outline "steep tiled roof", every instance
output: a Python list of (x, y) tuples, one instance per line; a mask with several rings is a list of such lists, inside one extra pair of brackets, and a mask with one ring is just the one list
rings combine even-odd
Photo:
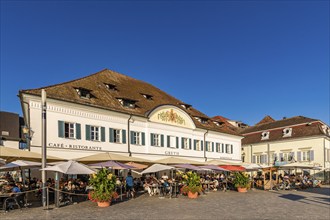
[[(293, 138), (297, 138), (313, 136), (318, 135), (328, 135), (323, 133), (322, 128), (322, 123), (318, 120), (300, 116), (290, 118), (276, 121), (272, 122), (264, 123), (243, 129), (240, 133), (245, 137), (242, 141), (242, 145), (246, 145), (249, 144), (266, 142), (283, 140)], [(292, 128), (292, 135), (288, 137), (283, 137), (283, 128)], [(269, 139), (261, 140), (261, 134), (265, 131), (269, 131)]]
[[(180, 105), (184, 102), (179, 100), (150, 84), (113, 71), (111, 70), (105, 69), (101, 71), (83, 78), (59, 84), (36, 89), (22, 90), (19, 92), (21, 93), (41, 96), (41, 89), (45, 89), (47, 93), (47, 97), (54, 99), (81, 104), (134, 115), (138, 116), (147, 117), (148, 112), (161, 105), (173, 105), (181, 109), (190, 115), (196, 126), (196, 127), (229, 134), (237, 135), (237, 133), (227, 128), (215, 125), (207, 116), (193, 107), (185, 108)], [(124, 98), (137, 101), (136, 104), (136, 108), (129, 108), (122, 106), (118, 100), (118, 98)], [(88, 99), (84, 99), (79, 96), (76, 91), (77, 88), (83, 88), (91, 91), (92, 98)], [(204, 124), (195, 119), (196, 116), (201, 118), (205, 118), (209, 119), (207, 123)], [(106, 83), (115, 86), (116, 90), (110, 90), (106, 87)], [(143, 94), (152, 96), (151, 100), (144, 97)]]

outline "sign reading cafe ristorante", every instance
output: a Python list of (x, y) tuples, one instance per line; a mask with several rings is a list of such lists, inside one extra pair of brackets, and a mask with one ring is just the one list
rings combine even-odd
[(85, 150), (96, 151), (100, 151), (103, 149), (100, 147), (94, 146), (78, 145), (69, 144), (57, 143), (48, 143), (48, 147), (55, 148), (59, 148), (72, 149)]

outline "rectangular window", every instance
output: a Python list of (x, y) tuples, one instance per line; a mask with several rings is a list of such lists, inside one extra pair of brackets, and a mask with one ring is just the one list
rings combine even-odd
[(226, 152), (227, 154), (231, 154), (232, 153), (231, 150), (231, 145), (229, 144), (224, 145), (226, 146)]
[(201, 149), (201, 141), (200, 140), (196, 140), (196, 151), (200, 151)]
[(216, 143), (216, 152), (221, 152), (221, 144), (220, 143)]
[(90, 133), (91, 131), (90, 136), (90, 140), (95, 141), (99, 141), (100, 139), (100, 127), (94, 126), (90, 126)]
[(161, 145), (161, 135), (159, 134), (153, 134), (153, 139), (152, 146), (156, 146), (160, 147)]
[(141, 145), (141, 133), (139, 132), (133, 132), (133, 144), (137, 145)]
[(212, 151), (211, 142), (210, 141), (206, 141), (206, 151), (211, 152)]
[(176, 137), (174, 136), (167, 136), (167, 147), (172, 148), (176, 148), (177, 146)]
[(182, 138), (182, 149), (189, 149), (189, 142), (188, 138)]
[(302, 154), (302, 161), (310, 161), (310, 151), (303, 151)]
[(71, 139), (75, 138), (75, 124), (73, 123), (68, 122), (64, 122), (64, 137), (67, 138), (71, 138)]
[(112, 130), (113, 134), (113, 142), (116, 143), (121, 143), (121, 130), (119, 129), (114, 129)]

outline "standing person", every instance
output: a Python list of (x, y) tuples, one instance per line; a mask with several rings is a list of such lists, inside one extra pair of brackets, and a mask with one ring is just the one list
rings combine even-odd
[(132, 175), (131, 177), (131, 172), (128, 172), (128, 174), (126, 178), (126, 186), (127, 198), (129, 198), (130, 194), (133, 199), (134, 197), (134, 187), (133, 189), (134, 183)]

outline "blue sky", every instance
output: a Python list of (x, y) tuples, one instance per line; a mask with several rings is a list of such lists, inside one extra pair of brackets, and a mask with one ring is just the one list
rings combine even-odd
[(300, 115), (319, 119), (330, 125), (329, 92), (329, 1), (155, 1), (14, 1), (1, 1), (1, 79), (0, 110), (21, 113), (20, 103), (17, 95), (19, 90), (42, 87), (71, 80), (89, 75), (105, 68), (111, 69), (130, 76), (150, 83), (196, 108), (209, 116), (221, 115), (234, 120), (240, 120), (251, 125), (255, 124), (267, 114), (276, 119)]

